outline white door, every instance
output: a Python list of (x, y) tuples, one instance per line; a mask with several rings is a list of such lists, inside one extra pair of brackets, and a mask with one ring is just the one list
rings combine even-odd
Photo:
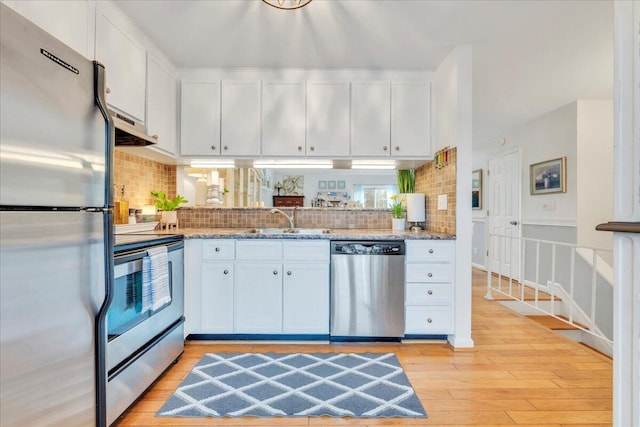
[(520, 235), (520, 163), (518, 151), (498, 156), (489, 160), (489, 184), (488, 188), (489, 194), (489, 234), (488, 254), (491, 271), (518, 280), (520, 276), (520, 245), (517, 239)]

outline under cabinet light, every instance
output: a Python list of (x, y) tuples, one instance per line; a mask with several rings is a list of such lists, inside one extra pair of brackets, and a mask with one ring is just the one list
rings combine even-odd
[(396, 162), (392, 160), (353, 160), (351, 165), (351, 169), (358, 169), (381, 170), (391, 170), (396, 168)]
[(333, 169), (333, 162), (330, 160), (303, 160), (258, 160), (253, 162), (253, 167), (260, 169), (280, 169), (284, 168), (289, 169)]
[(193, 168), (235, 168), (235, 160), (192, 160), (189, 165)]

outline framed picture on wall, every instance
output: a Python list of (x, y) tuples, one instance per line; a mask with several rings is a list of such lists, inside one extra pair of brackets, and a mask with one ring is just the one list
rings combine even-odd
[(562, 157), (555, 159), (541, 162), (530, 165), (530, 195), (536, 195), (554, 193), (562, 193), (566, 192), (566, 157)]
[(479, 169), (472, 171), (472, 209), (477, 210), (482, 209), (482, 169)]
[(318, 189), (322, 190), (327, 188), (327, 182), (323, 180), (319, 181), (318, 182)]
[(345, 189), (346, 187), (345, 182), (344, 180), (340, 180), (338, 181), (337, 182), (337, 189)]
[(328, 186), (328, 189), (336, 189), (336, 181), (329, 181), (327, 182)]

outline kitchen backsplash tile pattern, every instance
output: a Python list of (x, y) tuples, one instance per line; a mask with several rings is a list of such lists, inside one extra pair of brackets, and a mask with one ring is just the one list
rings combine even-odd
[[(457, 150), (454, 148), (449, 150), (449, 164), (436, 170), (434, 161), (427, 163), (416, 170), (416, 182), (415, 189), (416, 193), (425, 193), (426, 207), (426, 227), (428, 231), (435, 233), (455, 234), (456, 230), (456, 170)], [(442, 194), (447, 194), (448, 198), (448, 205), (446, 210), (437, 210), (437, 197)]]
[[(207, 228), (214, 227), (237, 228), (268, 228), (275, 227), (282, 228), (289, 227), (289, 222), (280, 214), (275, 215), (270, 213), (268, 208), (180, 208), (178, 212), (179, 226), (186, 228)], [(300, 208), (295, 208), (295, 227), (312, 228), (349, 229), (391, 229), (391, 214), (388, 210), (354, 209)], [(291, 215), (292, 208), (281, 208), (286, 214)]]
[(114, 183), (116, 187), (115, 199), (120, 200), (121, 196), (121, 189), (124, 184), (125, 188), (124, 200), (128, 200), (130, 208), (138, 208), (152, 203), (149, 191), (156, 190), (164, 191), (171, 198), (175, 197), (176, 193), (176, 166), (166, 165), (125, 152), (116, 149), (115, 153), (114, 170)]

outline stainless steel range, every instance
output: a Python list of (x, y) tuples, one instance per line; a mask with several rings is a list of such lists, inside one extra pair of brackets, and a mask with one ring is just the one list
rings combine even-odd
[[(181, 235), (153, 234), (127, 234), (115, 236), (114, 285), (113, 299), (107, 314), (107, 368), (108, 372), (107, 393), (107, 421), (110, 425), (160, 376), (165, 369), (181, 355), (184, 349), (184, 304), (183, 261), (184, 243)], [(162, 246), (166, 247), (168, 258), (167, 264), (169, 279), (170, 301), (153, 309), (145, 306), (143, 299), (143, 259), (148, 256), (149, 251)]]

